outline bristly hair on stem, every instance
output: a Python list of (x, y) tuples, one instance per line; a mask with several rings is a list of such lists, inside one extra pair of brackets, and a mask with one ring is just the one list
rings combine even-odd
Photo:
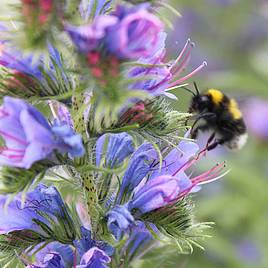
[[(188, 197), (179, 200), (175, 203), (148, 213), (142, 215), (142, 220), (149, 223), (153, 223), (157, 228), (161, 235), (157, 233), (153, 235), (159, 239), (159, 240), (164, 241), (168, 244), (170, 243), (175, 245), (181, 253), (186, 254), (193, 252), (193, 246), (196, 246), (202, 249), (204, 249), (199, 243), (199, 241), (207, 237), (207, 235), (203, 233), (204, 229), (211, 228), (212, 223), (195, 224), (194, 220), (193, 211), (194, 206), (192, 201)], [(162, 234), (165, 238), (160, 238)]]

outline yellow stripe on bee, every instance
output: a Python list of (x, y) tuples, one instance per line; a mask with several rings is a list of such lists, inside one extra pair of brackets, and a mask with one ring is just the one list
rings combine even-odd
[(233, 99), (231, 99), (229, 105), (228, 109), (229, 111), (232, 115), (234, 119), (240, 119), (242, 116), (242, 114), (240, 110), (239, 109), (237, 102)]
[(212, 99), (213, 103), (217, 104), (218, 105), (220, 104), (223, 99), (224, 95), (222, 92), (216, 89), (210, 89), (207, 91), (207, 95), (210, 95)]

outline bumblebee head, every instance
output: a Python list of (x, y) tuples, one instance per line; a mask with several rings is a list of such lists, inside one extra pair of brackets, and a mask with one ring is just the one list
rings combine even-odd
[(201, 113), (205, 111), (206, 111), (210, 101), (208, 97), (208, 96), (202, 94), (198, 94), (193, 97), (189, 108), (189, 112), (192, 113)]

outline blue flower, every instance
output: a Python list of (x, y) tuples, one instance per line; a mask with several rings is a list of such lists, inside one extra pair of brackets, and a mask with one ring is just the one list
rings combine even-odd
[(111, 210), (106, 215), (108, 219), (107, 224), (108, 228), (113, 235), (114, 235), (117, 240), (120, 240), (125, 232), (126, 232), (134, 221), (134, 217), (131, 214), (128, 208), (128, 204), (126, 204), (122, 206), (117, 205)]
[(81, 259), (80, 264), (80, 265), (75, 266), (78, 268), (108, 268), (108, 266), (106, 264), (110, 262), (111, 260), (109, 256), (102, 250), (96, 247), (93, 247), (84, 254)]
[(108, 29), (106, 38), (105, 43), (109, 52), (113, 54), (120, 58), (135, 59), (142, 57), (148, 57), (152, 55), (155, 51), (159, 43), (159, 33), (162, 32), (163, 26), (162, 22), (154, 15), (147, 11), (148, 5), (144, 4), (131, 8), (127, 8), (123, 6), (118, 6), (114, 14), (119, 20), (118, 23), (112, 26)]
[(99, 167), (101, 164), (102, 159), (105, 157), (105, 166), (108, 166), (112, 168), (121, 164), (127, 156), (129, 156), (134, 150), (133, 144), (131, 136), (126, 133), (122, 133), (118, 134), (105, 134), (100, 137), (97, 141), (96, 146), (96, 163)]
[(68, 152), (72, 157), (82, 156), (84, 154), (84, 150), (81, 137), (73, 132), (69, 126), (56, 123), (52, 128), (47, 121), (39, 111), (29, 104), (22, 100), (9, 97), (4, 97), (4, 102), (2, 107), (0, 107), (0, 134), (5, 142), (5, 147), (2, 148), (0, 156), (0, 161), (1, 165), (14, 166), (24, 168), (30, 168), (34, 162), (50, 157), (55, 149), (62, 153)]
[(56, 120), (53, 125), (51, 130), (59, 140), (59, 142), (61, 142), (66, 145), (66, 149), (63, 149), (63, 151), (67, 150), (71, 157), (78, 157), (83, 156), (85, 152), (81, 137), (79, 134), (75, 134), (74, 130), (73, 130), (67, 122), (61, 122), (57, 120)]
[(131, 193), (134, 189), (134, 188), (138, 186), (142, 179), (150, 172), (151, 168), (151, 164), (152, 160), (157, 158), (157, 154), (155, 150), (151, 144), (147, 143), (145, 143), (140, 146), (134, 153), (131, 157), (128, 167), (124, 174), (120, 188), (120, 190), (117, 202), (120, 203), (122, 198), (124, 194), (129, 193)]
[(151, 175), (151, 179), (157, 176), (166, 175), (170, 175), (174, 174), (177, 170), (191, 158), (195, 156), (199, 149), (199, 147), (196, 143), (189, 141), (182, 140), (178, 145), (178, 146), (171, 150), (164, 159), (162, 168), (160, 169), (156, 167), (154, 172)]
[(44, 79), (42, 72), (43, 68), (52, 79), (56, 80), (56, 75), (55, 68), (53, 64), (56, 64), (61, 70), (61, 74), (64, 79), (66, 79), (66, 75), (63, 70), (63, 64), (61, 59), (60, 54), (57, 49), (50, 44), (48, 46), (48, 51), (50, 56), (53, 61), (49, 61), (49, 69), (45, 64), (43, 58), (45, 57), (41, 56), (37, 59), (34, 59), (34, 56), (31, 54), (24, 55), (21, 51), (16, 48), (11, 46), (8, 42), (0, 41), (0, 65), (10, 69), (27, 75), (32, 76), (40, 80)]
[(22, 208), (22, 202), (20, 197), (18, 196), (13, 199), (8, 205), (6, 211), (4, 208), (7, 201), (7, 196), (2, 196), (1, 194), (0, 199), (0, 234), (5, 234), (14, 231), (22, 230), (27, 229), (34, 230), (38, 230), (39, 228), (32, 220), (36, 218), (40, 219), (39, 215), (36, 214), (35, 210), (31, 206), (27, 206), (24, 208)]
[(65, 29), (80, 52), (85, 53), (98, 49), (102, 47), (104, 51), (116, 56), (118, 58), (135, 59), (152, 56), (156, 51), (159, 45), (159, 33), (162, 32), (163, 26), (162, 22), (154, 15), (147, 11), (148, 5), (143, 4), (137, 7), (127, 8), (123, 6), (118, 6), (115, 12), (110, 15), (100, 15), (95, 18), (92, 24), (80, 26), (65, 25)]
[[(167, 63), (163, 61), (166, 53), (164, 45), (166, 37), (166, 33), (160, 31), (159, 36), (158, 49), (149, 57), (142, 57), (137, 61), (141, 64), (150, 65), (147, 67), (133, 67), (129, 72), (129, 77), (138, 79), (143, 78), (141, 81), (135, 82), (130, 86), (130, 89), (143, 90), (149, 93), (154, 96), (163, 94), (167, 96), (172, 98), (176, 98), (174, 95), (168, 92), (172, 88), (180, 85), (187, 80), (204, 68), (207, 64), (205, 61), (195, 69), (188, 74), (180, 77), (181, 73), (183, 72), (187, 65), (189, 61), (193, 44), (188, 39), (184, 47), (177, 57), (173, 62)], [(148, 76), (148, 79), (145, 77)]]
[(129, 205), (130, 209), (138, 209), (141, 213), (145, 213), (156, 209), (164, 206), (168, 204), (177, 198), (180, 192), (179, 184), (177, 179), (171, 176), (160, 176), (149, 181), (135, 193), (133, 198)]
[(63, 201), (59, 193), (56, 188), (52, 186), (48, 187), (40, 183), (34, 190), (28, 193), (24, 206), (24, 208), (22, 204), (22, 200), (20, 195), (13, 199), (8, 205), (6, 212), (4, 208), (7, 201), (8, 195), (0, 196), (0, 233), (2, 234), (25, 229), (29, 230), (40, 231), (39, 226), (32, 220), (36, 219), (41, 221), (47, 224), (47, 220), (38, 213), (38, 211), (43, 212), (49, 214), (53, 217), (57, 215), (68, 215), (64, 210), (66, 209)]
[[(145, 225), (142, 221), (137, 221), (136, 220), (135, 225), (132, 225), (129, 236), (128, 240), (127, 240), (125, 245), (123, 248), (124, 256), (127, 252), (128, 259), (131, 259), (140, 253), (144, 253), (144, 252), (149, 245), (154, 241), (152, 234), (150, 233)], [(150, 227), (154, 228), (154, 225)]]
[[(28, 55), (26, 56), (22, 54), (22, 52), (17, 49), (13, 47), (13, 48), (9, 47), (7, 42), (0, 41), (0, 65), (7, 67), (5, 68), (13, 69), (22, 73), (33, 76), (37, 78), (41, 78), (42, 74), (39, 68), (39, 61), (35, 61), (32, 55)], [(2, 45), (2, 50), (1, 48)]]
[[(38, 252), (35, 257), (36, 261), (33, 263), (27, 266), (27, 268), (66, 268), (73, 267), (74, 264), (78, 268), (107, 268), (106, 264), (111, 261), (110, 257), (104, 251), (97, 247), (92, 247), (80, 256), (73, 257), (75, 253), (69, 245), (63, 245), (57, 242), (52, 242)], [(74, 262), (75, 258), (80, 262), (78, 264)]]
[(38, 246), (32, 250), (37, 252), (35, 255), (35, 263), (28, 266), (26, 267), (29, 268), (35, 268), (39, 267), (46, 268), (63, 268), (72, 267), (75, 253), (73, 249), (68, 245), (59, 243), (60, 242), (52, 242), (50, 243), (40, 250), (38, 250), (39, 246)]
[(106, 243), (105, 242), (92, 239), (92, 236), (91, 231), (82, 226), (80, 229), (81, 235), (81, 239), (75, 240), (73, 243), (76, 248), (78, 252), (79, 256), (81, 256), (84, 254), (93, 247), (97, 247), (102, 250), (109, 256), (111, 256), (114, 252), (114, 251), (113, 247)]
[(87, 53), (98, 48), (100, 46), (100, 42), (102, 41), (106, 34), (107, 28), (117, 23), (118, 19), (114, 16), (108, 15), (102, 15), (97, 17), (96, 17), (92, 24), (79, 26), (67, 25), (65, 26), (65, 30), (69, 35), (72, 40), (72, 41), (79, 51), (83, 53)]

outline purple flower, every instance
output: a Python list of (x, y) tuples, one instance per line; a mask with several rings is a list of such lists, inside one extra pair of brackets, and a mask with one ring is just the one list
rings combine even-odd
[(38, 261), (38, 263), (28, 265), (26, 268), (66, 268), (66, 267), (63, 262), (62, 258), (59, 254), (55, 252), (51, 252), (51, 253), (46, 254), (43, 259), (40, 260), (42, 261)]
[(130, 225), (134, 223), (134, 218), (131, 214), (128, 208), (128, 204), (126, 204), (122, 206), (117, 205), (105, 215), (107, 216), (108, 220), (107, 224), (108, 228), (113, 235), (114, 235), (117, 240), (120, 240), (125, 232), (129, 229)]
[(178, 145), (178, 146), (170, 151), (164, 159), (162, 168), (160, 169), (156, 167), (154, 172), (151, 175), (151, 179), (157, 176), (166, 175), (171, 175), (175, 173), (179, 168), (191, 158), (195, 156), (199, 149), (199, 147), (196, 143), (189, 141), (182, 140)]
[(130, 209), (138, 209), (141, 213), (145, 213), (156, 209), (164, 206), (168, 204), (177, 198), (180, 192), (179, 184), (177, 179), (171, 176), (160, 176), (148, 182), (135, 193), (133, 199), (130, 204)]
[[(147, 247), (151, 244), (153, 240), (153, 236), (152, 235), (148, 230), (144, 223), (141, 221), (136, 221), (135, 224), (131, 228), (129, 237), (124, 247), (123, 246), (123, 251), (128, 253), (127, 254), (128, 258), (131, 259), (136, 255), (140, 253), (144, 253)], [(150, 227), (154, 228), (154, 225)]]
[(148, 57), (154, 55), (159, 45), (160, 33), (162, 32), (163, 26), (162, 22), (154, 15), (147, 11), (147, 5), (141, 5), (137, 7), (129, 8), (118, 6), (115, 12), (111, 15), (100, 15), (95, 18), (92, 24), (80, 26), (65, 25), (65, 29), (80, 52), (87, 53), (100, 47), (101, 47), (110, 54), (116, 55), (118, 58), (135, 59), (142, 57)]
[(131, 136), (124, 132), (123, 133), (117, 134), (105, 134), (100, 137), (97, 141), (96, 146), (96, 163), (98, 166), (101, 165), (101, 161), (105, 156), (105, 165), (110, 167), (114, 167), (121, 164), (127, 156), (128, 156), (133, 153), (134, 149), (132, 140)]
[[(36, 259), (35, 263), (28, 265), (27, 268), (64, 268), (73, 267), (74, 264), (76, 268), (102, 268), (100, 267), (106, 268), (106, 264), (110, 262), (110, 258), (104, 251), (97, 247), (92, 247), (88, 250), (81, 256), (74, 256), (75, 252), (71, 248), (71, 247), (67, 245), (63, 245), (57, 242), (52, 242), (36, 254), (35, 259)], [(76, 258), (80, 259), (79, 264), (76, 263)]]
[(123, 177), (119, 195), (117, 202), (120, 203), (122, 198), (124, 194), (129, 193), (131, 193), (134, 189), (134, 188), (138, 186), (144, 177), (150, 172), (151, 168), (151, 161), (157, 158), (157, 153), (151, 144), (147, 143), (144, 143), (139, 147), (131, 157), (127, 170), (125, 172)]
[(240, 260), (248, 263), (251, 264), (255, 263), (256, 264), (258, 263), (262, 256), (260, 247), (255, 243), (255, 241), (244, 239), (246, 240), (238, 241), (236, 243), (236, 253), (238, 257)]
[(37, 78), (41, 78), (42, 74), (39, 68), (39, 62), (34, 60), (32, 55), (25, 56), (18, 50), (14, 48), (9, 47), (7, 42), (0, 41), (0, 65), (10, 69), (13, 69), (22, 73), (24, 73), (33, 76)]
[(244, 110), (243, 108), (244, 113), (244, 117), (248, 130), (254, 135), (261, 140), (265, 140), (264, 141), (268, 139), (268, 120), (267, 122), (268, 114), (268, 101), (255, 98), (256, 99), (250, 99), (245, 105)]
[(9, 204), (6, 211), (5, 211), (4, 207), (7, 201), (7, 196), (0, 195), (0, 234), (3, 234), (15, 231), (26, 229), (37, 230), (38, 226), (31, 220), (38, 217), (34, 210), (29, 207), (21, 208), (22, 206), (21, 201), (21, 197), (18, 196), (13, 199)]
[(187, 195), (200, 189), (199, 185), (204, 184), (219, 178), (222, 171), (225, 167), (224, 163), (219, 164), (202, 174), (190, 179), (185, 172), (187, 169), (197, 162), (200, 157), (205, 154), (205, 150), (201, 151), (196, 158), (192, 158), (196, 154), (198, 147), (195, 143), (187, 141), (181, 141), (177, 148), (173, 149), (164, 159), (162, 168), (153, 172), (146, 182), (142, 185), (138, 185), (134, 191), (134, 195), (129, 204), (130, 211), (137, 208), (142, 214), (165, 206)]
[(62, 153), (68, 152), (72, 157), (82, 156), (84, 154), (84, 150), (81, 137), (77, 135), (66, 125), (61, 125), (57, 121), (52, 128), (47, 121), (39, 111), (29, 104), (22, 100), (13, 98), (6, 96), (8, 97), (4, 97), (4, 102), (2, 107), (0, 107), (0, 134), (5, 142), (5, 147), (2, 148), (0, 156), (0, 164), (10, 166), (25, 168), (30, 168), (34, 162), (50, 157), (54, 150), (57, 150)]
[[(0, 41), (0, 65), (5, 67), (27, 75), (32, 76), (38, 79), (44, 79), (41, 69), (45, 69), (47, 73), (51, 78), (55, 80), (55, 69), (51, 61), (48, 69), (43, 60), (43, 56), (39, 57), (38, 59), (34, 59), (34, 56), (31, 54), (23, 55), (23, 53), (16, 48), (12, 46), (7, 42)], [(66, 76), (63, 70), (63, 64), (59, 52), (53, 46), (49, 44), (48, 49), (49, 54), (54, 63), (61, 69), (61, 73), (64, 79)]]
[[(187, 40), (186, 44), (176, 59), (172, 62), (167, 64), (163, 60), (165, 56), (165, 51), (160, 43), (161, 50), (152, 57), (148, 58), (140, 58), (139, 63), (152, 65), (148, 67), (135, 67), (130, 70), (129, 75), (132, 78), (144, 78), (144, 80), (135, 83), (131, 85), (131, 89), (137, 89), (144, 90), (153, 95), (165, 94), (170, 97), (175, 97), (168, 92), (169, 90), (182, 84), (201, 70), (208, 64), (205, 61), (195, 69), (187, 75), (183, 75), (179, 77), (186, 67), (190, 59), (192, 49), (194, 45), (190, 40)], [(146, 76), (153, 76), (153, 78), (146, 79)], [(162, 35), (161, 39), (165, 39), (164, 33)]]
[(21, 195), (19, 195), (10, 202), (7, 207), (6, 212), (4, 208), (8, 198), (7, 196), (0, 196), (0, 233), (2, 234), (25, 229), (37, 231), (39, 230), (38, 224), (34, 223), (33, 219), (37, 219), (42, 221), (42, 222), (46, 223), (46, 219), (39, 215), (38, 211), (44, 212), (50, 214), (52, 217), (56, 215), (62, 215), (65, 208), (64, 204), (59, 193), (56, 188), (52, 186), (50, 187), (40, 184), (33, 191), (28, 193), (28, 194), (23, 208), (22, 203)]
[(119, 22), (113, 26), (109, 28), (106, 39), (106, 44), (110, 52), (116, 55), (121, 58), (137, 59), (141, 57), (148, 57), (154, 54), (157, 46), (158, 46), (159, 34), (163, 29), (163, 25), (161, 21), (154, 15), (146, 10), (148, 5), (142, 5), (132, 8), (127, 8), (122, 6), (118, 6), (114, 14), (117, 18), (118, 16)]
[(93, 247), (84, 254), (81, 259), (80, 265), (75, 266), (78, 268), (108, 268), (108, 266), (106, 264), (110, 262), (111, 260), (109, 256), (103, 251), (96, 247)]
[(56, 119), (51, 129), (54, 135), (59, 138), (61, 143), (62, 143), (62, 150), (68, 152), (70, 156), (75, 157), (79, 157), (83, 155), (85, 151), (82, 143), (82, 139), (80, 135), (75, 133), (74, 131), (67, 122), (61, 122), (57, 120)]
[(118, 22), (118, 18), (114, 16), (108, 15), (103, 15), (96, 17), (92, 24), (80, 26), (65, 25), (65, 29), (69, 35), (73, 42), (80, 52), (87, 53), (98, 48), (100, 44), (100, 43), (106, 35), (107, 28), (112, 26), (116, 24)]

